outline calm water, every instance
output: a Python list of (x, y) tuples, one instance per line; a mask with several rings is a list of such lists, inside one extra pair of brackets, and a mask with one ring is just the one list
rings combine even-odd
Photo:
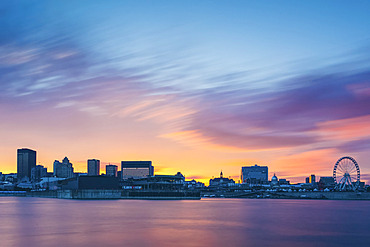
[(337, 246), (370, 246), (370, 201), (336, 201), (302, 200), (204, 199), (200, 201), (154, 201), (132, 200), (92, 201), (32, 198), (0, 197), (0, 246), (105, 246), (215, 246)]

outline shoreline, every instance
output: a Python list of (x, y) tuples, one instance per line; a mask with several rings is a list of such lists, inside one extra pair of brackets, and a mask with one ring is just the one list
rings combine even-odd
[(244, 193), (205, 194), (201, 196), (200, 193), (186, 192), (150, 191), (145, 191), (130, 193), (130, 191), (118, 190), (59, 190), (57, 191), (42, 191), (26, 192), (12, 191), (0, 192), (0, 197), (35, 197), (46, 198), (88, 200), (197, 200), (218, 198), (216, 199), (224, 198), (233, 199), (231, 198), (240, 199), (283, 199), (306, 200), (310, 199), (313, 200), (370, 200), (370, 192), (269, 192), (263, 191)]
[[(319, 191), (315, 192), (311, 191), (305, 192), (275, 192), (257, 191), (259, 192), (241, 193), (238, 194), (234, 193), (227, 194), (220, 196), (214, 196), (213, 198), (233, 198), (264, 199), (305, 199), (326, 200), (370, 200), (370, 192), (327, 192)], [(211, 198), (213, 197), (204, 197), (207, 198)]]

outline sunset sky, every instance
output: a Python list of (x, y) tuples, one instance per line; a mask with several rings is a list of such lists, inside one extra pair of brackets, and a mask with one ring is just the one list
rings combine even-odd
[(359, 163), (362, 181), (370, 182), (370, 1), (141, 1), (0, 1), (0, 171), (4, 173), (16, 172), (16, 149), (28, 147), (37, 151), (37, 162), (52, 170), (53, 161), (68, 157), (78, 172), (86, 172), (86, 160), (92, 158), (101, 159), (103, 173), (107, 163), (118, 164), (123, 160), (152, 160), (156, 174), (174, 174), (180, 170), (188, 179), (194, 178), (204, 182), (223, 171), (225, 176), (239, 179), (241, 167), (256, 164), (268, 166), (270, 174), (296, 182), (304, 182), (304, 178), (312, 174), (331, 177), (334, 164), (342, 156), (353, 156)]

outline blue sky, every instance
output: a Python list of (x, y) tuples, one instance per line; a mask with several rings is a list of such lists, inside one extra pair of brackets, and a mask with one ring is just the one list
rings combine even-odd
[[(241, 164), (248, 162), (266, 164), (288, 177), (300, 177), (307, 173), (330, 173), (331, 164), (344, 153), (352, 153), (369, 173), (370, 167), (364, 155), (369, 151), (370, 132), (366, 126), (370, 124), (369, 62), (370, 54), (370, 1), (112, 1), (1, 1), (0, 6), (0, 110), (3, 132), (0, 137), (9, 142), (1, 145), (2, 152), (7, 153), (21, 146), (33, 147), (50, 155), (40, 156), (40, 161), (50, 167), (56, 155), (72, 154), (77, 163), (94, 155), (100, 155), (102, 160), (119, 162), (122, 156), (140, 159), (144, 153), (166, 171), (174, 172), (182, 168), (194, 177), (210, 176), (222, 168), (237, 178)], [(312, 168), (303, 170), (302, 165), (310, 155), (317, 155), (326, 159), (312, 161)], [(15, 158), (9, 154), (0, 160), (7, 167), (12, 167)], [(160, 150), (150, 151), (154, 144), (178, 155), (172, 155)], [(55, 152), (47, 143), (58, 140)], [(103, 149), (117, 150), (121, 150), (116, 156)], [(71, 138), (76, 141), (75, 149), (68, 144)], [(11, 138), (20, 128), (23, 132), (16, 138)], [(187, 157), (183, 162), (175, 159), (183, 155)], [(133, 139), (136, 144), (132, 146), (126, 144)], [(361, 131), (361, 135), (353, 130), (353, 126)], [(75, 150), (86, 145), (81, 152)], [(124, 141), (114, 140), (119, 137)]]

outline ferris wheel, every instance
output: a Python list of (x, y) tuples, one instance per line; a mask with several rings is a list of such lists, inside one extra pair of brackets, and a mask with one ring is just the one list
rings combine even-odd
[(349, 190), (347, 189), (353, 190), (357, 188), (359, 184), (360, 180), (360, 171), (359, 166), (355, 159), (351, 157), (347, 156), (340, 158), (336, 163), (333, 170), (333, 177), (336, 184), (336, 188), (340, 190)]

